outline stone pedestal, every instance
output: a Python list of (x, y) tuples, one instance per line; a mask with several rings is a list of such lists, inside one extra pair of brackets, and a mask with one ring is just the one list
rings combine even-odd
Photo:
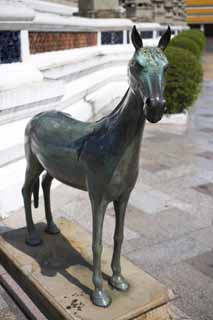
[(169, 320), (169, 316), (167, 312), (167, 304), (169, 299), (167, 289), (157, 281), (125, 259), (122, 260), (123, 273), (130, 283), (130, 288), (128, 292), (124, 293), (114, 290), (108, 286), (108, 279), (111, 274), (110, 265), (112, 253), (110, 248), (105, 247), (102, 259), (102, 268), (104, 276), (104, 285), (109, 292), (112, 298), (112, 305), (105, 309), (94, 306), (90, 300), (90, 296), (93, 286), (91, 278), (92, 274), (91, 235), (79, 226), (61, 218), (57, 223), (61, 230), (60, 234), (53, 236), (44, 233), (45, 224), (41, 223), (36, 226), (43, 238), (43, 245), (36, 247), (30, 247), (25, 244), (25, 237), (26, 229), (11, 230), (0, 237), (0, 252), (1, 262), (8, 271), (28, 294), (46, 316), (52, 320), (80, 320), (134, 320)]

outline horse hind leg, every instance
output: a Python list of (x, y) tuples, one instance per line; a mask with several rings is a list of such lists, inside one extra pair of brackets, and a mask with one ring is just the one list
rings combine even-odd
[(47, 226), (45, 230), (48, 234), (58, 234), (60, 231), (56, 225), (53, 220), (51, 207), (50, 200), (50, 190), (53, 177), (46, 173), (43, 177), (42, 181), (42, 185), (44, 197), (45, 210), (45, 214), (47, 222)]
[(31, 200), (32, 194), (34, 190), (33, 189), (37, 186), (38, 182), (39, 176), (43, 170), (42, 166), (40, 164), (34, 155), (31, 153), (27, 158), (27, 166), (25, 176), (25, 181), (22, 189), (22, 193), (24, 202), (26, 221), (27, 226), (27, 230), (26, 243), (31, 246), (36, 246), (41, 244), (41, 239), (35, 227), (32, 216)]

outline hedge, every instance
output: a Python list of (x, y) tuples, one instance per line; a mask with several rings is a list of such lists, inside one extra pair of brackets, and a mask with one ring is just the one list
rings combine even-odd
[(179, 113), (188, 108), (193, 102), (197, 97), (200, 90), (200, 84), (202, 80), (202, 69), (201, 65), (195, 55), (194, 55), (189, 51), (182, 48), (175, 47), (169, 45), (165, 51), (165, 53), (168, 59), (170, 67), (168, 69), (166, 79), (165, 97), (167, 102), (167, 113)]
[(187, 30), (180, 33), (177, 37), (182, 36), (189, 38), (195, 41), (199, 47), (201, 52), (204, 50), (206, 42), (205, 36), (203, 32), (199, 30), (195, 29), (189, 29), (191, 30)]
[(201, 55), (201, 51), (199, 45), (193, 40), (188, 37), (186, 37), (181, 34), (173, 38), (170, 42), (170, 46), (182, 48), (188, 50), (193, 54), (199, 59)]

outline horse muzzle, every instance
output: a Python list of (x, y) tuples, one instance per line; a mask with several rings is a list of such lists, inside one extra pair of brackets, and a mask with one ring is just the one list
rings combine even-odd
[(146, 101), (146, 103), (144, 109), (145, 116), (148, 121), (152, 123), (156, 123), (156, 122), (160, 121), (164, 113), (165, 109), (166, 102), (165, 99), (157, 98), (148, 98)]

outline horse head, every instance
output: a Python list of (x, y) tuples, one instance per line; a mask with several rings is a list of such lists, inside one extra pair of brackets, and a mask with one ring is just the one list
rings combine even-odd
[(153, 123), (157, 122), (161, 119), (165, 109), (165, 104), (166, 102), (164, 97), (165, 77), (166, 71), (168, 67), (168, 61), (163, 51), (164, 51), (168, 44), (170, 40), (171, 36), (171, 30), (169, 26), (166, 32), (164, 33), (159, 42), (158, 47), (143, 47), (143, 43), (141, 37), (138, 32), (134, 25), (132, 32), (132, 42), (135, 48), (135, 52), (132, 59), (130, 60), (128, 72), (129, 74), (130, 89), (137, 95), (138, 95), (142, 98), (144, 114), (147, 120)]

